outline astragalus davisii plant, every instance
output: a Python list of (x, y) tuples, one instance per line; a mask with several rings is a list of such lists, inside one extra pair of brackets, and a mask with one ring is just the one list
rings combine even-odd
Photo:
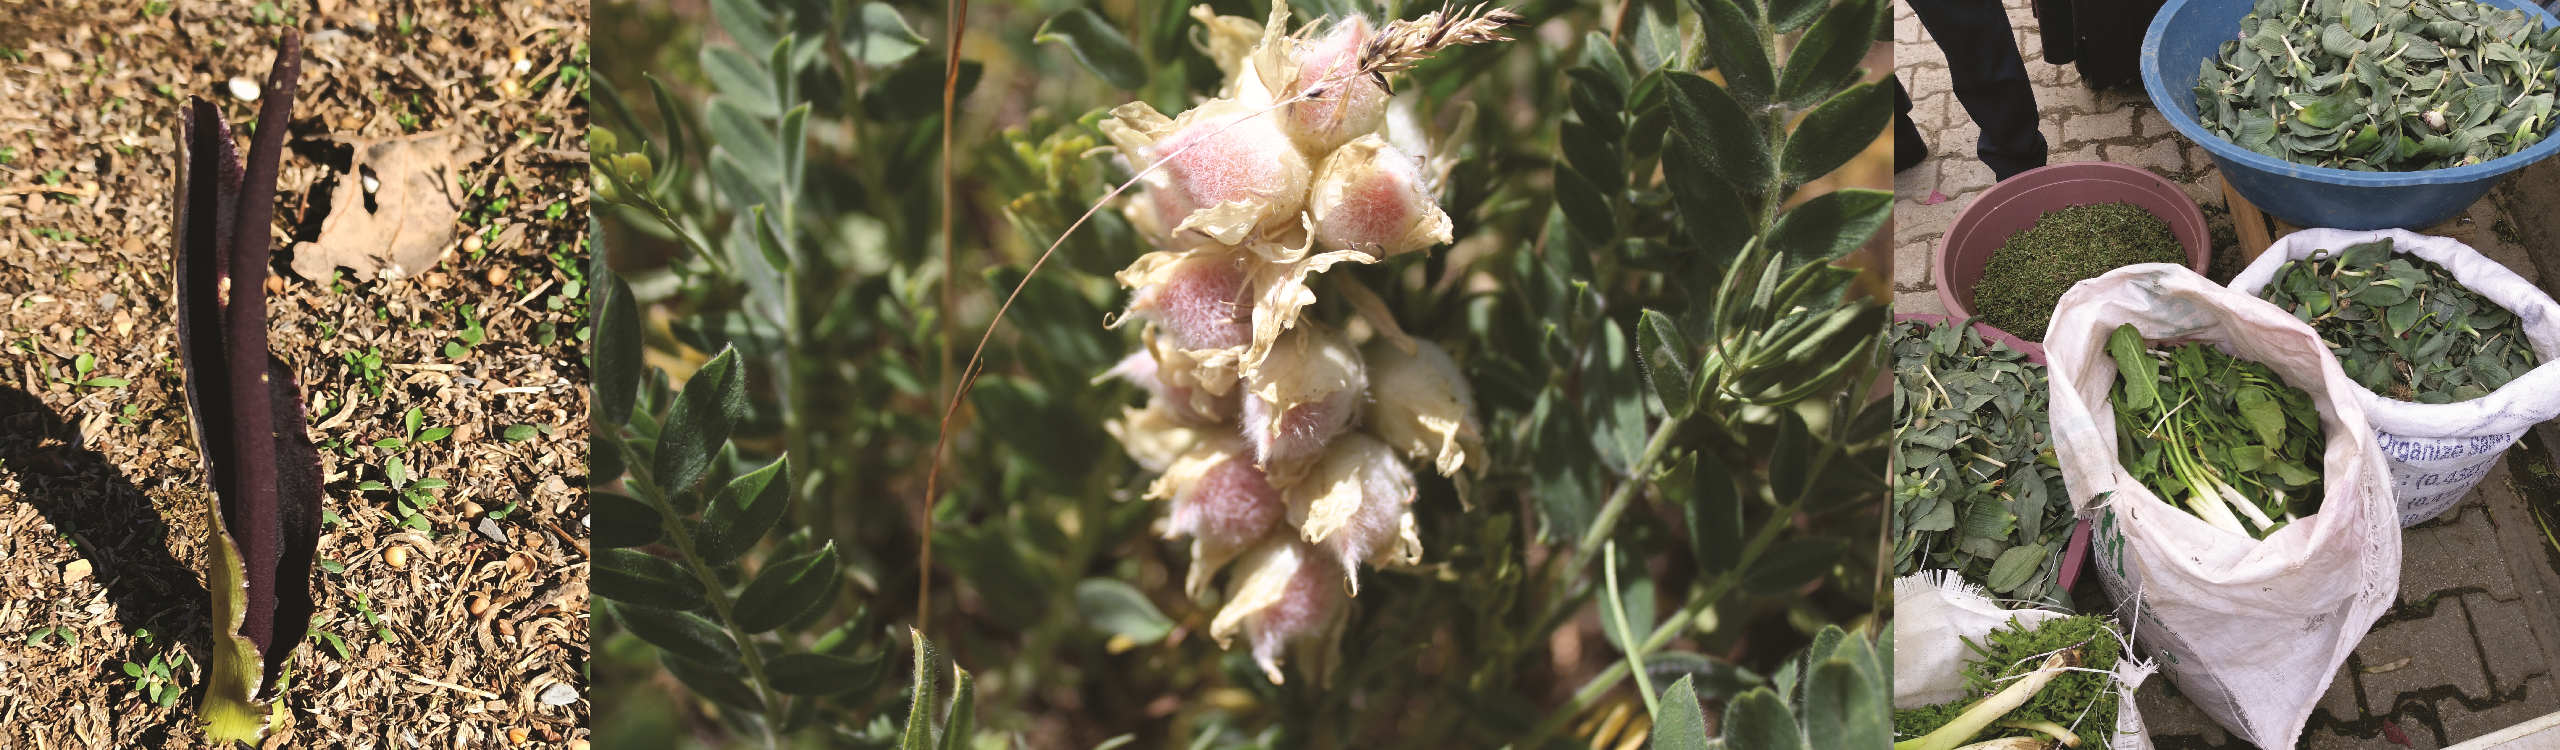
[(1519, 17), (1504, 9), (1445, 10), (1374, 29), (1360, 16), (1288, 30), (1290, 8), (1280, 0), (1265, 24), (1195, 8), (1226, 80), (1220, 96), (1169, 119), (1144, 101), (1120, 106), (1100, 125), (1146, 186), (1126, 212), (1147, 241), (1158, 247), (1116, 275), (1133, 293), (1125, 319), (1143, 322), (1142, 347), (1110, 371), (1149, 390), (1148, 404), (1106, 424), (1141, 466), (1161, 472), (1145, 497), (1172, 503), (1167, 535), (1193, 540), (1186, 590), (1197, 598), (1223, 567), (1235, 566), (1209, 633), (1225, 646), (1241, 633), (1268, 679), (1282, 683), (1284, 654), (1321, 684), (1331, 678), (1349, 600), (1360, 592), (1360, 568), (1417, 565), (1424, 554), (1410, 505), (1417, 494), (1409, 458), (1459, 480), (1484, 466), (1471, 388), (1449, 355), (1433, 342), (1409, 338), (1358, 281), (1341, 282), (1372, 340), (1360, 347), (1344, 325), (1308, 317), (1316, 275), (1341, 262), (1365, 264), (1451, 242), (1451, 221), (1435, 201), (1449, 160), (1434, 155), (1411, 117), (1393, 118), (1386, 74), (1443, 46), (1493, 41)]

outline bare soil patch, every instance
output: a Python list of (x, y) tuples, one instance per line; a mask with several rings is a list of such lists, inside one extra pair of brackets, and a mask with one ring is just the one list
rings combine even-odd
[[(226, 82), (264, 78), (283, 30), (300, 29), (306, 56), (280, 181), (269, 322), (273, 350), (296, 367), (329, 485), (313, 637), (300, 646), (285, 701), (292, 711), (268, 747), (584, 747), (587, 731), (586, 362), (579, 332), (585, 325), (586, 4), (553, 0), (475, 5), (338, 0), (213, 4), (131, 0), (21, 0), (0, 24), (0, 644), (0, 747), (200, 747), (196, 710), (210, 625), (203, 573), (209, 499), (185, 413), (168, 274), (178, 108), (190, 94), (216, 100), (244, 140), (256, 113)], [(293, 275), (285, 247), (315, 240), (352, 151), (344, 142), (449, 129), (482, 151), (455, 171), (465, 198), (454, 239), (432, 266), (399, 279)]]

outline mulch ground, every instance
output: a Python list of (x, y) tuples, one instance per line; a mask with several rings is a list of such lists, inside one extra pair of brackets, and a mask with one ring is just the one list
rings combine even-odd
[[(237, 129), (255, 120), (254, 104), (231, 95), (227, 80), (265, 78), (280, 31), (299, 27), (307, 50), (276, 210), (279, 283), (270, 283), (272, 350), (297, 368), (328, 482), (313, 637), (300, 645), (286, 702), (292, 710), (267, 747), (584, 747), (587, 728), (586, 367), (578, 332), (584, 327), (586, 3), (555, 0), (487, 4), (351, 2), (197, 3), (121, 0), (9, 0), (0, 23), (0, 746), (24, 748), (194, 747), (210, 627), (203, 565), (210, 499), (185, 411), (168, 277), (177, 108), (190, 93), (216, 100)], [(380, 137), (450, 128), (485, 156), (459, 168), (470, 191), (457, 236), (436, 268), (407, 279), (298, 278), (286, 268), (285, 239), (313, 240), (351, 150), (334, 136)], [(407, 476), (449, 483), (417, 495), (425, 529), (408, 526), (392, 492), (359, 488), (385, 481), (396, 458)], [(416, 409), (425, 433), (450, 428), (439, 440), (415, 441), (404, 416)]]

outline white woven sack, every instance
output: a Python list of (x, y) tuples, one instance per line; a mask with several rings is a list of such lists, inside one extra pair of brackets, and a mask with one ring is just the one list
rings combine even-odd
[(2388, 398), (2359, 387), (2356, 391), (2383, 450), (2389, 457), (2401, 527), (2411, 526), (2442, 514), (2472, 490), (2507, 448), (2531, 426), (2560, 416), (2560, 345), (2560, 303), (2506, 267), (2458, 241), (2400, 230), (2360, 231), (2314, 229), (2297, 232), (2278, 241), (2233, 280), (2231, 288), (2254, 297), (2287, 261), (2389, 237), (2395, 250), (2443, 265), (2460, 283), (2515, 314), (2519, 329), (2543, 364), (2484, 397), (2452, 404), (2424, 404)]
[[(1969, 652), (1962, 639), (1983, 640), (1989, 633), (2014, 619), (2029, 625), (2070, 616), (2065, 612), (2037, 609), (2003, 610), (1977, 585), (1963, 581), (1950, 571), (1930, 570), (1895, 580), (1894, 709), (1911, 709), (1958, 700), (1965, 696), (1964, 666)], [(2151, 745), (2134, 696), (2141, 683), (2155, 671), (2154, 665), (2134, 658), (2129, 648), (2114, 670), (2120, 703), (2110, 750), (2150, 750)]]
[[(2177, 264), (2143, 264), (2120, 268), (2076, 285), (2062, 297), (2045, 343), (2051, 380), (2050, 422), (2069, 495), (2084, 517), (2095, 518), (2091, 550), (2118, 616), (2146, 656), (2208, 715), (2234, 734), (2260, 747), (2293, 747), (2320, 695), (2372, 624), (2390, 605), (2397, 589), (2401, 549), (2385, 456), (2378, 450), (2352, 383), (2310, 328), (2273, 304), (2221, 287)], [(2130, 322), (2153, 344), (2205, 341), (2236, 357), (2266, 364), (2285, 382), (2309, 392), (2326, 433), (2322, 509), (2259, 541), (2221, 529), (2161, 500), (2123, 470), (2116, 457), (2118, 437), (2108, 398), (2117, 370), (2104, 348), (2110, 333)]]

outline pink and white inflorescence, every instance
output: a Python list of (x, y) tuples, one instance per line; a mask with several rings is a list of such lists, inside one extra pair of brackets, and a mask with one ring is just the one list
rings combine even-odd
[(1125, 320), (1143, 323), (1141, 348), (1104, 375), (1138, 383), (1149, 400), (1106, 426), (1142, 467), (1159, 473), (1146, 497), (1171, 503), (1165, 537), (1190, 539), (1193, 557), (1185, 589), (1198, 597), (1224, 572), (1225, 596), (1210, 633), (1224, 647), (1240, 635), (1270, 679), (1281, 683), (1284, 658), (1320, 683), (1328, 682), (1363, 570), (1417, 565), (1424, 555), (1411, 507), (1417, 493), (1412, 461), (1459, 480), (1485, 469), (1470, 389), (1451, 358), (1434, 343), (1406, 338), (1381, 306), (1355, 303), (1365, 326), (1311, 318), (1315, 277), (1339, 263), (1369, 263), (1451, 242), (1451, 223), (1434, 198), (1452, 149), (1426, 154), (1410, 101), (1394, 101), (1373, 77), (1354, 73), (1361, 47), (1379, 31), (1359, 17), (1287, 33), (1288, 6), (1282, 0), (1265, 23), (1194, 9), (1227, 82), (1218, 98), (1170, 118), (1142, 102), (1119, 107), (1101, 126), (1133, 169), (1153, 166), (1126, 211), (1156, 247), (1116, 276), (1132, 293)]

